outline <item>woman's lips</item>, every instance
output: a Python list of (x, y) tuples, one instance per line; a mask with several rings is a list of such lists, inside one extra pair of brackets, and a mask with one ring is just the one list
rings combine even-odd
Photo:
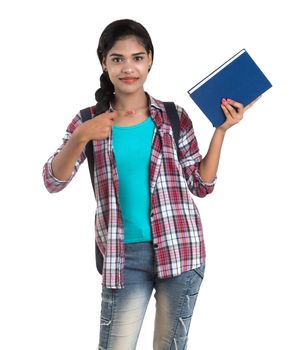
[(120, 80), (126, 84), (131, 84), (135, 83), (138, 79), (139, 78), (133, 77), (127, 77), (125, 78), (120, 78)]

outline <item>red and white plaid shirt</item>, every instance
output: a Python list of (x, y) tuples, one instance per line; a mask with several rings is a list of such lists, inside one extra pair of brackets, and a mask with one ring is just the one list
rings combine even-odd
[[(212, 192), (215, 184), (202, 181), (198, 170), (201, 159), (191, 120), (183, 109), (177, 106), (180, 123), (180, 129), (179, 150), (180, 162), (178, 160), (172, 129), (162, 102), (150, 97), (150, 107), (151, 117), (156, 126), (153, 137), (150, 166), (151, 222), (153, 245), (155, 252), (157, 274), (159, 278), (167, 278), (176, 276), (184, 272), (198, 267), (205, 262), (205, 249), (200, 215), (191, 195), (203, 197)], [(108, 288), (124, 288), (124, 280), (125, 248), (124, 239), (124, 227), (122, 219), (119, 197), (119, 181), (116, 166), (115, 157), (112, 146), (112, 132), (110, 137), (104, 140), (93, 141), (95, 169), (95, 194), (97, 206), (95, 221), (95, 240), (104, 258), (102, 284)], [(62, 145), (44, 166), (43, 173), (45, 186), (49, 192), (57, 192), (65, 188), (75, 175), (79, 167), (86, 158), (85, 153), (81, 154), (76, 164), (72, 175), (68, 181), (60, 181), (53, 176), (51, 169), (51, 163), (53, 158), (63, 147), (74, 131), (82, 122), (80, 113), (78, 113), (69, 125)], [(91, 107), (92, 114), (95, 115), (95, 108)]]

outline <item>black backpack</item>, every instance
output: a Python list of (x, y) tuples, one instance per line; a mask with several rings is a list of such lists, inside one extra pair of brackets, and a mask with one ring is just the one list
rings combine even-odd
[[(177, 151), (178, 159), (179, 159), (178, 147), (180, 128), (179, 117), (176, 108), (175, 104), (172, 102), (163, 102), (172, 128)], [(86, 144), (85, 152), (88, 162), (89, 171), (93, 189), (94, 191), (94, 162), (93, 145), (92, 140)], [(103, 257), (98, 247), (96, 241), (95, 243), (96, 266), (99, 273), (102, 274), (103, 262)], [(82, 122), (84, 122), (92, 118), (91, 109), (89, 107), (80, 111)]]

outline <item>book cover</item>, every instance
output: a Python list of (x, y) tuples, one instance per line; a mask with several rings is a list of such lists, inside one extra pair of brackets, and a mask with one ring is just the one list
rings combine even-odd
[(218, 127), (224, 122), (226, 118), (221, 108), (221, 102), (222, 98), (230, 98), (246, 106), (256, 98), (273, 86), (244, 48), (240, 51), (188, 91), (189, 95), (211, 122), (214, 127)]

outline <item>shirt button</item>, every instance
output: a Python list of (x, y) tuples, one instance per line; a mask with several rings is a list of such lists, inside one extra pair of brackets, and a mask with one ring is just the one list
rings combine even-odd
[(156, 244), (153, 244), (153, 246), (155, 249), (158, 248), (158, 244), (154, 243)]
[(151, 211), (151, 217), (155, 216), (154, 215), (153, 211), (152, 213)]

